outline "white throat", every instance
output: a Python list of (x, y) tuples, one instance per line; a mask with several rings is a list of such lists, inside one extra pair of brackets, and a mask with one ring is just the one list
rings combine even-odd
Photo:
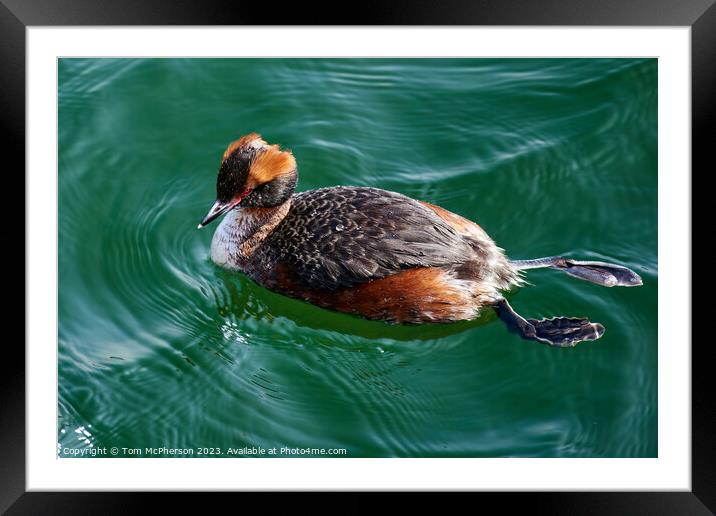
[(211, 260), (218, 265), (229, 269), (240, 270), (254, 252), (287, 214), (291, 203), (289, 199), (288, 201), (274, 208), (245, 208), (237, 207), (228, 212), (220, 223), (213, 236), (211, 247)]

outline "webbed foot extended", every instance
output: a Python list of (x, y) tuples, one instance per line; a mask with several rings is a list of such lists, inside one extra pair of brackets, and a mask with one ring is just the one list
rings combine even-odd
[(630, 287), (643, 285), (642, 280), (640, 276), (629, 268), (623, 266), (596, 261), (580, 261), (568, 259), (560, 259), (553, 267), (562, 271), (571, 276), (597, 284), (608, 287), (619, 286), (625, 286)]
[(619, 265), (596, 261), (581, 261), (560, 257), (548, 257), (528, 260), (512, 260), (511, 264), (519, 270), (524, 270), (547, 267), (560, 270), (571, 276), (603, 286), (609, 287), (618, 286), (639, 286), (643, 284), (640, 276), (629, 268)]

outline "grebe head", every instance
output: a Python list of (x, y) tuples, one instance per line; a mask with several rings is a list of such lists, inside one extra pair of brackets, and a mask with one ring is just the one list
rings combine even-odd
[(221, 215), (236, 207), (268, 208), (281, 205), (291, 197), (297, 182), (297, 168), (295, 159), (290, 151), (280, 149), (278, 145), (268, 145), (257, 133), (250, 133), (231, 143), (224, 153), (217, 177), (217, 200), (197, 228), (203, 227)]

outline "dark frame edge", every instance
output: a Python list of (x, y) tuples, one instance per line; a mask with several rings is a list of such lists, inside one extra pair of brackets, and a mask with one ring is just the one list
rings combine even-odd
[[(691, 28), (692, 78), (692, 226), (697, 219), (693, 217), (693, 185), (694, 171), (698, 169), (703, 177), (713, 168), (713, 135), (716, 131), (716, 3), (714, 3), (693, 23)], [(713, 399), (713, 373), (709, 367), (710, 361), (707, 357), (708, 339), (692, 339), (692, 491), (712, 512), (716, 513), (716, 441), (714, 437), (716, 425), (716, 412)], [(691, 300), (693, 329), (694, 310), (704, 310), (703, 305), (694, 304), (692, 291)], [(692, 272), (695, 264), (692, 253)], [(697, 234), (692, 227), (692, 235)]]
[(10, 158), (9, 165), (4, 167), (6, 179), (20, 184), (7, 185), (16, 193), (12, 197), (18, 201), (10, 208), (5, 208), (6, 212), (13, 213), (16, 219), (23, 213), (23, 224), (11, 224), (14, 234), (10, 237), (17, 243), (22, 242), (23, 275), (9, 273), (6, 277), (18, 290), (22, 287), (23, 295), (11, 302), (21, 314), (14, 315), (15, 325), (22, 327), (22, 346), (19, 339), (5, 339), (3, 362), (7, 365), (0, 376), (0, 397), (3, 414), (0, 420), (0, 500), (0, 512), (3, 512), (25, 492), (25, 431), (26, 427), (25, 388), (25, 304), (24, 281), (26, 273), (25, 264), (25, 151), (25, 24), (1, 2), (0, 4), (0, 65), (3, 79), (0, 85), (0, 140), (4, 145), (4, 155)]

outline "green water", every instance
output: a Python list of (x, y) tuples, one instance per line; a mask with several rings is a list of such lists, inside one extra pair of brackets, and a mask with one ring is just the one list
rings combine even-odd
[[(657, 449), (657, 60), (649, 59), (282, 60), (62, 59), (59, 63), (59, 271), (58, 439), (61, 457), (84, 449), (137, 448), (178, 448), (215, 448), (221, 457), (246, 448), (344, 448), (347, 457), (656, 457)], [(513, 307), (525, 317), (585, 316), (606, 326), (604, 338), (569, 349), (552, 348), (511, 335), (490, 310), (480, 320), (452, 325), (397, 327), (334, 313), (266, 291), (239, 274), (224, 272), (209, 261), (210, 242), (216, 223), (198, 232), (196, 226), (214, 201), (216, 173), (223, 150), (230, 141), (253, 130), (293, 151), (299, 163), (299, 190), (335, 185), (367, 185), (393, 190), (439, 205), (478, 222), (513, 259), (562, 254), (623, 264), (643, 275), (642, 288), (604, 288), (549, 270), (529, 271), (530, 285), (509, 296)]]

